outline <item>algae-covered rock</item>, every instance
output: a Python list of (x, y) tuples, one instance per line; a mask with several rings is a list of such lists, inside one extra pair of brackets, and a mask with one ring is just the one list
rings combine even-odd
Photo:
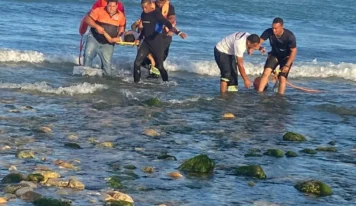
[(106, 206), (134, 206), (134, 204), (130, 202), (124, 201), (122, 201), (110, 200), (106, 202), (105, 205)]
[(300, 152), (308, 154), (317, 154), (317, 151), (313, 149), (304, 149), (300, 151)]
[(33, 203), (33, 205), (38, 206), (70, 206), (72, 205), (70, 201), (65, 201), (49, 198), (42, 198), (35, 200)]
[(334, 147), (319, 147), (315, 149), (318, 151), (329, 152), (337, 152), (337, 149)]
[(85, 185), (81, 182), (73, 178), (71, 179), (70, 179), (67, 187), (70, 188), (83, 190), (85, 187)]
[(178, 159), (174, 156), (168, 155), (167, 153), (164, 153), (160, 154), (157, 158), (157, 159), (172, 160), (176, 161)]
[(18, 151), (16, 155), (17, 158), (25, 159), (34, 158), (35, 156), (33, 151), (31, 150), (20, 150), (22, 151)]
[(125, 165), (124, 168), (126, 169), (133, 170), (137, 168), (136, 166), (132, 165)]
[(236, 175), (244, 176), (253, 177), (261, 179), (266, 179), (266, 176), (262, 168), (258, 165), (251, 165), (249, 166), (242, 166), (236, 169)]
[(108, 182), (107, 182), (109, 186), (115, 189), (119, 189), (123, 188), (123, 185), (121, 184), (120, 177), (116, 176), (113, 176), (109, 178)]
[(298, 156), (296, 152), (292, 151), (287, 151), (285, 154), (286, 157), (297, 157)]
[(301, 142), (306, 141), (306, 139), (303, 135), (296, 133), (290, 132), (286, 132), (288, 133), (284, 134), (283, 139), (285, 141), (292, 141)]
[(151, 98), (149, 99), (145, 101), (144, 100), (144, 104), (149, 105), (147, 106), (151, 106), (158, 107), (162, 105), (162, 103), (159, 98)]
[(21, 199), (28, 202), (32, 202), (41, 198), (42, 196), (42, 195), (33, 191), (29, 191), (27, 192), (26, 192), (20, 196), (20, 200)]
[(279, 149), (268, 149), (267, 152), (264, 153), (264, 155), (272, 156), (278, 158), (283, 157), (284, 155), (283, 151)]
[(27, 178), (29, 181), (41, 182), (42, 181), (45, 179), (43, 175), (41, 174), (29, 174)]
[(260, 149), (252, 148), (248, 150), (248, 152), (243, 156), (248, 157), (260, 157), (262, 156), (261, 151)]
[(15, 192), (19, 189), (26, 187), (29, 187), (27, 186), (29, 185), (20, 183), (18, 184), (12, 184), (8, 185), (4, 188), (4, 192), (7, 193), (11, 194), (15, 194)]
[(49, 171), (50, 170), (46, 171), (37, 171), (32, 174), (41, 174), (44, 178), (42, 182), (46, 182), (48, 179), (53, 178), (59, 178), (62, 176), (58, 173), (53, 171)]
[(309, 180), (311, 181), (306, 181), (297, 183), (295, 186), (296, 189), (304, 193), (308, 193), (317, 195), (321, 196), (325, 196), (332, 195), (333, 193), (331, 188), (326, 184), (320, 181), (316, 180)]
[(65, 143), (64, 146), (68, 148), (75, 149), (83, 149), (80, 147), (81, 146), (76, 143)]
[(146, 173), (154, 173), (155, 169), (152, 167), (147, 166), (143, 168), (142, 167), (142, 171)]
[(256, 186), (255, 182), (251, 181), (248, 183), (248, 186), (252, 187)]
[(101, 148), (113, 148), (114, 146), (112, 142), (103, 142), (98, 144), (97, 143), (96, 147)]
[(211, 159), (206, 155), (205, 155), (202, 154), (195, 157), (185, 161), (184, 163), (180, 165), (178, 169), (183, 171), (195, 173), (210, 173), (214, 170), (215, 164), (213, 160)]
[(23, 180), (26, 180), (26, 177), (23, 175), (19, 173), (11, 173), (9, 174), (4, 177), (3, 178), (1, 181), (1, 183), (5, 184), (12, 183), (19, 183)]

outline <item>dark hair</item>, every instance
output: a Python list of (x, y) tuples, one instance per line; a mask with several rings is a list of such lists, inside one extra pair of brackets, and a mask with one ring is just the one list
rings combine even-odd
[(275, 24), (280, 23), (283, 27), (284, 22), (282, 18), (278, 17), (277, 17), (273, 20), (273, 24)]
[(260, 42), (260, 37), (256, 34), (252, 34), (248, 36), (247, 39), (251, 44), (261, 43)]
[(107, 0), (107, 4), (111, 3), (112, 2), (118, 3), (118, 0)]
[(141, 0), (141, 4), (151, 3), (153, 1), (149, 0)]
[(124, 42), (135, 42), (135, 38), (133, 34), (128, 34), (124, 36)]

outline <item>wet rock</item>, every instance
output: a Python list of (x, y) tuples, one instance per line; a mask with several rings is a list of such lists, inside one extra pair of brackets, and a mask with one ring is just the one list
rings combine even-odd
[(152, 167), (146, 167), (142, 168), (142, 171), (146, 173), (154, 173), (155, 171), (156, 170)]
[(60, 189), (58, 190), (57, 190), (56, 194), (61, 196), (65, 196), (70, 194), (64, 189)]
[(43, 181), (45, 179), (43, 175), (41, 174), (31, 174), (29, 175), (28, 175), (27, 179), (30, 181), (39, 182)]
[(14, 184), (8, 185), (4, 188), (4, 192), (7, 193), (11, 194), (15, 194), (16, 191), (22, 188), (29, 187), (27, 184), (22, 184), (18, 183), (20, 184)]
[(286, 132), (288, 133), (284, 134), (283, 139), (285, 141), (291, 141), (300, 142), (307, 141), (305, 137), (303, 135), (296, 133), (290, 132)]
[(94, 138), (92, 137), (91, 136), (88, 140), (90, 143), (96, 145), (94, 144), (99, 144), (100, 142)]
[(7, 108), (10, 109), (16, 109), (16, 106), (8, 104), (4, 106)]
[(19, 173), (11, 173), (9, 174), (4, 177), (3, 178), (1, 181), (1, 183), (5, 184), (12, 183), (18, 183), (22, 181), (22, 180), (26, 180), (26, 177), (23, 175)]
[(65, 147), (73, 149), (83, 149), (76, 143), (65, 143), (64, 146)]
[(180, 165), (178, 169), (182, 171), (194, 173), (210, 173), (214, 170), (215, 164), (213, 160), (211, 159), (206, 155), (205, 155), (202, 154), (195, 157), (185, 161), (184, 163)]
[(7, 146), (5, 146), (0, 149), (4, 151), (5, 150), (10, 150), (11, 148), (12, 147), (5, 145)]
[(316, 180), (309, 180), (311, 181), (306, 181), (297, 183), (295, 186), (296, 189), (304, 193), (315, 194), (315, 195), (324, 196), (332, 195), (333, 193), (331, 188), (326, 184), (320, 181)]
[(235, 118), (235, 115), (231, 113), (225, 113), (222, 117), (222, 119), (226, 120), (230, 120)]
[(145, 135), (151, 137), (156, 137), (161, 135), (156, 131), (157, 130), (152, 129), (147, 129), (142, 133)]
[(41, 174), (44, 178), (45, 179), (41, 182), (45, 182), (49, 179), (54, 178), (59, 178), (62, 176), (58, 173), (53, 171), (37, 171), (32, 174)]
[(37, 188), (37, 185), (32, 182), (26, 181), (21, 181), (20, 184), (27, 185), (27, 186), (32, 188), (35, 189)]
[(106, 206), (134, 206), (133, 203), (128, 202), (124, 201), (122, 201), (110, 200), (106, 202), (105, 205)]
[(17, 158), (25, 159), (34, 158), (35, 156), (33, 151), (31, 150), (20, 150), (22, 151), (18, 151), (16, 155)]
[(287, 151), (285, 154), (286, 157), (297, 157), (298, 156), (296, 152), (292, 151)]
[(317, 154), (317, 151), (313, 149), (304, 149), (300, 151), (300, 152), (308, 154)]
[(75, 166), (68, 162), (65, 162), (61, 160), (56, 160), (55, 163), (55, 165), (59, 166), (60, 168), (71, 169), (76, 170), (77, 168)]
[(27, 202), (32, 202), (41, 198), (42, 196), (42, 195), (33, 191), (29, 191), (25, 193), (20, 196), (20, 200), (21, 199)]
[(55, 178), (51, 178), (47, 180), (45, 184), (47, 186), (63, 187), (67, 187), (69, 183), (69, 182), (70, 181), (61, 179)]
[(52, 133), (52, 129), (50, 127), (44, 126), (42, 127), (38, 128), (40, 129), (35, 130), (40, 133), (48, 133), (46, 134)]
[(17, 190), (16, 190), (15, 194), (18, 198), (19, 197), (29, 191), (33, 191), (34, 190), (30, 187), (24, 187), (22, 188), (21, 188)]
[(261, 151), (260, 149), (250, 148), (252, 149), (247, 150), (249, 151), (243, 156), (248, 157), (260, 157), (262, 156)]
[(328, 144), (333, 146), (336, 145), (336, 141), (330, 141)]
[(280, 158), (284, 156), (284, 154), (282, 150), (278, 149), (268, 149), (267, 152), (264, 153), (264, 155), (272, 156), (278, 158)]
[(162, 105), (162, 101), (161, 103), (160, 99), (156, 98), (151, 98), (143, 102), (145, 104), (149, 106), (158, 107), (160, 107)]
[(167, 153), (164, 153), (160, 154), (157, 158), (157, 159), (172, 160), (176, 161), (178, 159), (174, 156), (168, 155)]
[(178, 179), (183, 177), (183, 175), (178, 172), (172, 172), (168, 174), (167, 175), (167, 176), (175, 179)]
[(98, 144), (97, 143), (96, 147), (101, 148), (113, 148), (113, 143), (111, 142), (103, 142)]
[(0, 197), (0, 204), (4, 204), (7, 203), (7, 199), (3, 197)]
[(85, 185), (81, 182), (75, 179), (70, 179), (69, 182), (68, 186), (66, 187), (70, 188), (83, 190), (85, 187)]
[(35, 200), (33, 203), (33, 205), (38, 206), (70, 206), (72, 205), (70, 201), (65, 201), (49, 198), (42, 198)]
[(107, 192), (107, 193), (105, 197), (105, 200), (106, 202), (112, 200), (119, 201), (123, 201), (131, 203), (134, 203), (134, 200), (128, 195), (127, 194), (116, 191), (111, 191)]
[(33, 110), (35, 109), (31, 106), (21, 106), (20, 109), (23, 110)]
[(248, 186), (253, 187), (256, 185), (255, 182), (251, 181), (248, 183)]
[(5, 195), (4, 195), (7, 200), (12, 200), (17, 198), (15, 194), (6, 193)]
[(68, 140), (73, 141), (77, 141), (78, 139), (78, 135), (74, 134), (69, 134), (67, 137)]
[(20, 113), (20, 111), (16, 109), (11, 109), (7, 111), (10, 113)]
[(261, 179), (266, 179), (266, 176), (262, 168), (258, 165), (249, 165), (251, 166), (246, 166), (238, 167), (235, 172), (236, 175), (244, 176), (253, 177)]
[(125, 165), (124, 168), (126, 169), (133, 170), (137, 168), (136, 166), (132, 165)]
[(337, 152), (337, 149), (334, 147), (319, 147), (315, 149), (318, 151), (329, 152)]
[(16, 166), (12, 165), (11, 165), (8, 170), (11, 171), (17, 171), (17, 170)]
[(120, 177), (116, 176), (113, 176), (109, 178), (108, 182), (107, 182), (109, 186), (115, 189), (119, 189), (123, 188), (123, 185), (121, 184)]

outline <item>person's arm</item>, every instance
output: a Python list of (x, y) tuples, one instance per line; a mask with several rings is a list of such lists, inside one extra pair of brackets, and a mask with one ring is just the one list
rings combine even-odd
[(98, 13), (100, 8), (95, 8), (97, 9), (92, 10), (89, 15), (88, 14), (85, 18), (85, 23), (86, 23), (91, 27), (96, 29), (99, 34), (103, 34), (104, 30), (104, 28), (97, 24), (96, 24), (95, 20), (99, 19), (98, 18)]
[(262, 45), (264, 42), (265, 41), (268, 39), (271, 34), (270, 33), (272, 32), (271, 29), (266, 29), (262, 34), (260, 37), (260, 45), (261, 45), (259, 49), (259, 50), (263, 55), (266, 51), (265, 47), (262, 46)]
[(173, 34), (174, 33), (178, 35), (180, 34), (180, 30), (179, 32), (175, 27), (174, 28), (170, 21), (167, 20), (162, 14), (162, 13), (156, 10), (154, 14), (155, 14), (155, 16), (159, 23), (163, 24), (165, 26), (169, 29), (169, 31), (167, 35), (172, 36)]
[(151, 63), (151, 66), (154, 67), (155, 67), (156, 63), (155, 65), (155, 61), (151, 53), (147, 56)]
[(237, 62), (237, 66), (240, 74), (243, 80), (244, 80), (244, 84), (246, 88), (250, 88), (251, 83), (246, 73), (244, 65), (243, 54), (247, 48), (243, 45), (247, 43), (245, 41), (237, 40), (234, 44), (234, 50)]
[(293, 34), (291, 37), (290, 35), (289, 41), (289, 45), (288, 45), (290, 48), (291, 53), (290, 54), (288, 59), (287, 62), (282, 69), (282, 72), (286, 72), (285, 73), (289, 71), (291, 65), (295, 59), (297, 53), (296, 40), (295, 36)]
[(109, 43), (113, 43), (120, 42), (122, 41), (120, 37), (111, 37), (108, 33), (104, 31), (103, 34), (106, 39)]

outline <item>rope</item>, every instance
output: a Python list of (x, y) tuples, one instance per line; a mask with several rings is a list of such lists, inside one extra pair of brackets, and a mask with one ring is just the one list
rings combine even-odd
[(84, 44), (83, 41), (83, 36), (81, 36), (80, 45), (80, 49), (79, 56), (78, 61), (79, 59), (79, 65), (81, 66), (82, 65), (81, 62), (81, 55)]

